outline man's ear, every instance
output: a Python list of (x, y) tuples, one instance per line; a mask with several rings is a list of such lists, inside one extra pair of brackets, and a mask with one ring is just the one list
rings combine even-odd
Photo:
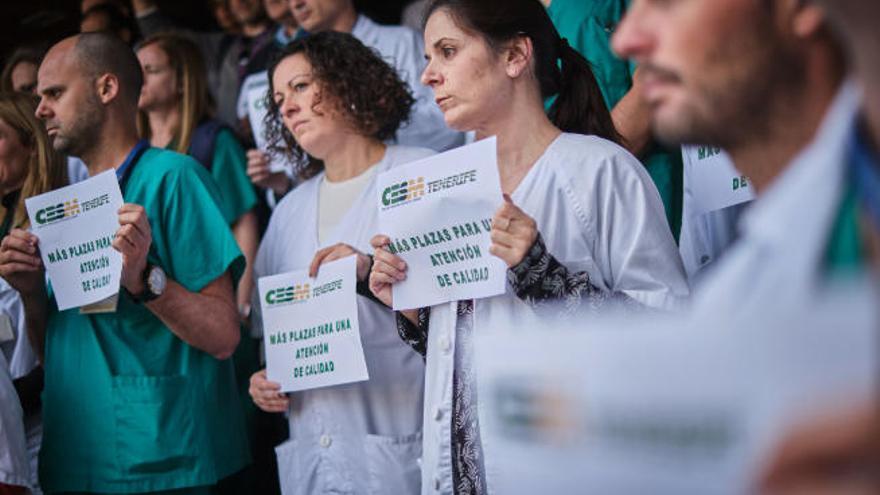
[(803, 39), (812, 37), (821, 31), (826, 27), (827, 19), (826, 15), (823, 9), (814, 2), (807, 0), (783, 0), (778, 2), (784, 11), (792, 33), (797, 37)]
[(96, 80), (96, 90), (99, 100), (106, 105), (108, 103), (118, 96), (120, 88), (118, 78), (113, 73), (105, 73)]
[(532, 40), (527, 36), (518, 36), (511, 41), (505, 49), (503, 56), (505, 57), (505, 69), (508, 76), (512, 78), (517, 78), (526, 71), (529, 67), (534, 54)]

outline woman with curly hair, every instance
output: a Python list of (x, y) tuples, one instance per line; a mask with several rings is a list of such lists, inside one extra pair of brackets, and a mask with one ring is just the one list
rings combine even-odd
[(350, 34), (325, 31), (289, 44), (269, 70), (267, 139), (279, 151), (287, 152), (299, 167), (297, 171), (304, 182), (286, 196), (275, 209), (255, 262), (255, 276), (266, 276), (309, 267), (314, 276), (322, 263), (355, 254), (359, 287), (358, 318), (370, 381), (300, 392), (287, 396), (279, 392), (280, 386), (267, 380), (265, 370), (252, 375), (250, 393), (255, 403), (266, 412), (288, 412), (291, 439), (276, 448), (281, 486), (284, 494), (353, 493), (418, 493), (420, 485), (421, 411), (424, 364), (396, 335), (393, 312), (369, 298), (365, 283), (370, 272), (369, 239), (377, 232), (376, 175), (393, 167), (431, 155), (428, 149), (384, 145), (383, 141), (394, 135), (414, 104), (409, 88), (399, 79), (394, 69)]

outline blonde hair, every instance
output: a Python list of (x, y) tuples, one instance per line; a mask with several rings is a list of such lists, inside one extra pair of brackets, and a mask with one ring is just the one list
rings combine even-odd
[[(0, 94), (0, 119), (15, 130), (22, 144), (31, 151), (28, 160), (27, 175), (24, 181), (15, 211), (12, 228), (29, 228), (29, 222), (24, 202), (26, 198), (38, 195), (64, 186), (68, 184), (66, 158), (52, 148), (45, 127), (36, 119), (35, 114), (38, 102), (36, 97), (30, 94), (5, 92)], [(5, 215), (5, 208), (0, 204), (0, 210)]]
[[(187, 154), (190, 146), (194, 130), (203, 119), (213, 113), (213, 103), (209, 94), (204, 60), (197, 45), (187, 38), (171, 33), (161, 33), (147, 38), (138, 46), (138, 50), (153, 44), (157, 45), (167, 56), (170, 69), (174, 71), (179, 89), (180, 98), (179, 102), (181, 121), (177, 124), (172, 141), (175, 146), (174, 151)], [(140, 136), (145, 139), (150, 139), (151, 133), (146, 112), (138, 111), (138, 128)]]

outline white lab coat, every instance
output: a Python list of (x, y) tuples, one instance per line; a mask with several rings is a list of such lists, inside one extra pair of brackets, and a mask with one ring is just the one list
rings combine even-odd
[[(0, 350), (11, 379), (15, 380), (31, 373), (39, 364), (38, 358), (31, 346), (27, 334), (24, 313), (24, 307), (18, 292), (9, 285), (4, 279), (0, 278), (0, 318), (8, 320), (12, 333), (12, 339), (5, 341), (0, 340)], [(27, 460), (29, 467), (29, 485), (35, 495), (40, 493), (37, 476), (39, 451), (42, 439), (42, 421), (41, 414), (37, 413), (23, 418), (25, 436)], [(15, 400), (19, 402), (16, 395)]]
[[(571, 271), (588, 271), (593, 284), (606, 291), (621, 292), (650, 308), (675, 309), (681, 306), (689, 291), (680, 257), (666, 220), (662, 202), (650, 178), (640, 163), (620, 146), (594, 136), (564, 134), (554, 141), (532, 168), (512, 195), (513, 201), (536, 221), (549, 252)], [(453, 493), (451, 445), (452, 382), (456, 333), (456, 302), (431, 307), (426, 364), (422, 494)], [(509, 290), (506, 294), (476, 301), (474, 309), (474, 329), (478, 332), (487, 327), (497, 328), (499, 322), (514, 320), (524, 321), (533, 311)], [(485, 463), (491, 492), (492, 445), (483, 445)], [(479, 366), (479, 356), (474, 356), (475, 366)]]
[[(358, 295), (358, 314), (362, 340), (370, 381), (293, 393), (289, 415), (290, 439), (276, 448), (282, 492), (286, 495), (339, 493), (354, 494), (418, 494), (420, 481), (418, 464), (421, 448), (421, 408), (423, 397), (424, 366), (421, 357), (399, 338), (393, 311)], [(375, 176), (325, 243), (318, 243), (318, 190), (324, 175), (320, 175), (305, 182), (286, 196), (275, 209), (255, 262), (255, 272), (258, 277), (307, 268), (318, 248), (344, 242), (365, 253), (372, 252), (369, 241), (378, 232)], [(396, 166), (433, 154), (430, 150), (391, 146), (378, 166), (377, 174)]]
[(695, 295), (693, 303), (694, 316), (710, 318), (718, 314), (747, 314), (763, 311), (770, 300), (777, 310), (802, 308), (809, 303), (822, 275), (824, 257), (828, 244), (830, 232), (837, 215), (844, 192), (847, 171), (845, 154), (847, 141), (852, 131), (860, 97), (854, 86), (848, 85), (841, 90), (827, 114), (813, 142), (795, 158), (787, 168), (750, 207), (740, 222), (740, 238), (719, 263)]
[(30, 469), (26, 446), (22, 409), (16, 392), (13, 386), (6, 359), (3, 353), (0, 353), (0, 483), (26, 487), (31, 486), (31, 480)]
[(392, 66), (396, 69), (401, 79), (408, 84), (416, 101), (411, 110), (409, 121), (397, 132), (397, 143), (403, 145), (425, 147), (440, 151), (451, 149), (464, 144), (464, 134), (448, 128), (442, 112), (435, 102), (433, 92), (430, 88), (421, 84), (420, 79), (426, 64), (424, 57), (424, 45), (420, 34), (408, 27), (380, 25), (360, 14), (353, 28), (351, 34), (360, 40), (363, 44), (376, 50)]

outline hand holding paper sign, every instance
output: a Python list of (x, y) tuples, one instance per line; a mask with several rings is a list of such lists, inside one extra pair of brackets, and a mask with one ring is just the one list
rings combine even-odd
[(496, 211), (492, 224), (490, 253), (504, 260), (510, 268), (519, 264), (523, 259), (536, 240), (538, 233), (536, 222), (529, 216), (514, 204), (509, 194), (504, 194), (504, 204)]
[(278, 196), (284, 195), (290, 188), (290, 180), (286, 173), (272, 170), (270, 157), (266, 152), (256, 149), (247, 150), (247, 173), (252, 183), (258, 186), (266, 189), (270, 189)]
[(369, 287), (372, 293), (381, 301), (389, 307), (393, 306), (393, 295), (392, 287), (394, 283), (405, 280), (407, 268), (405, 261), (396, 255), (391, 253), (387, 248), (391, 241), (390, 237), (383, 235), (376, 235), (371, 240), (371, 244), (374, 249), (374, 263), (370, 274)]
[(26, 299), (35, 294), (43, 288), (44, 280), (44, 271), (38, 249), (38, 238), (29, 232), (19, 229), (14, 229), (0, 242), (0, 275), (16, 290)]
[(317, 276), (321, 265), (350, 256), (356, 255), (356, 275), (359, 282), (366, 280), (369, 275), (370, 269), (370, 261), (369, 257), (345, 243), (337, 243), (337, 244), (321, 249), (317, 251), (310, 265), (309, 272), (309, 276), (313, 278)]
[[(60, 311), (92, 304), (118, 294), (123, 261), (119, 249), (114, 247), (116, 234), (122, 221), (120, 216), (123, 199), (115, 171), (107, 170), (81, 182), (26, 199), (25, 202), (33, 235), (39, 238), (39, 253), (52, 285), (54, 298)], [(137, 238), (131, 237), (132, 242), (140, 242)]]
[(117, 232), (112, 244), (114, 248), (122, 254), (123, 260), (121, 283), (131, 294), (140, 294), (144, 291), (143, 282), (143, 273), (146, 267), (147, 254), (152, 241), (151, 230), (144, 207), (134, 204), (125, 204), (118, 210), (120, 227)]
[(249, 393), (257, 406), (264, 411), (270, 413), (279, 413), (287, 411), (290, 403), (289, 397), (285, 394), (281, 392), (281, 384), (274, 382), (268, 380), (266, 368), (255, 373), (251, 377), (250, 382)]
[[(476, 143), (388, 170), (378, 176), (377, 201), (379, 209), (379, 227), (381, 232), (389, 237), (385, 249), (405, 262), (410, 275), (404, 279), (396, 278), (392, 286), (394, 310), (402, 310), (423, 307), (458, 300), (488, 298), (504, 293), (506, 289), (506, 266), (503, 260), (490, 253), (493, 215), (503, 203), (497, 160), (497, 142), (495, 138), (487, 138)], [(515, 215), (513, 209), (507, 209), (507, 217), (524, 218), (521, 214)], [(376, 282), (391, 283), (391, 279), (377, 277)]]

